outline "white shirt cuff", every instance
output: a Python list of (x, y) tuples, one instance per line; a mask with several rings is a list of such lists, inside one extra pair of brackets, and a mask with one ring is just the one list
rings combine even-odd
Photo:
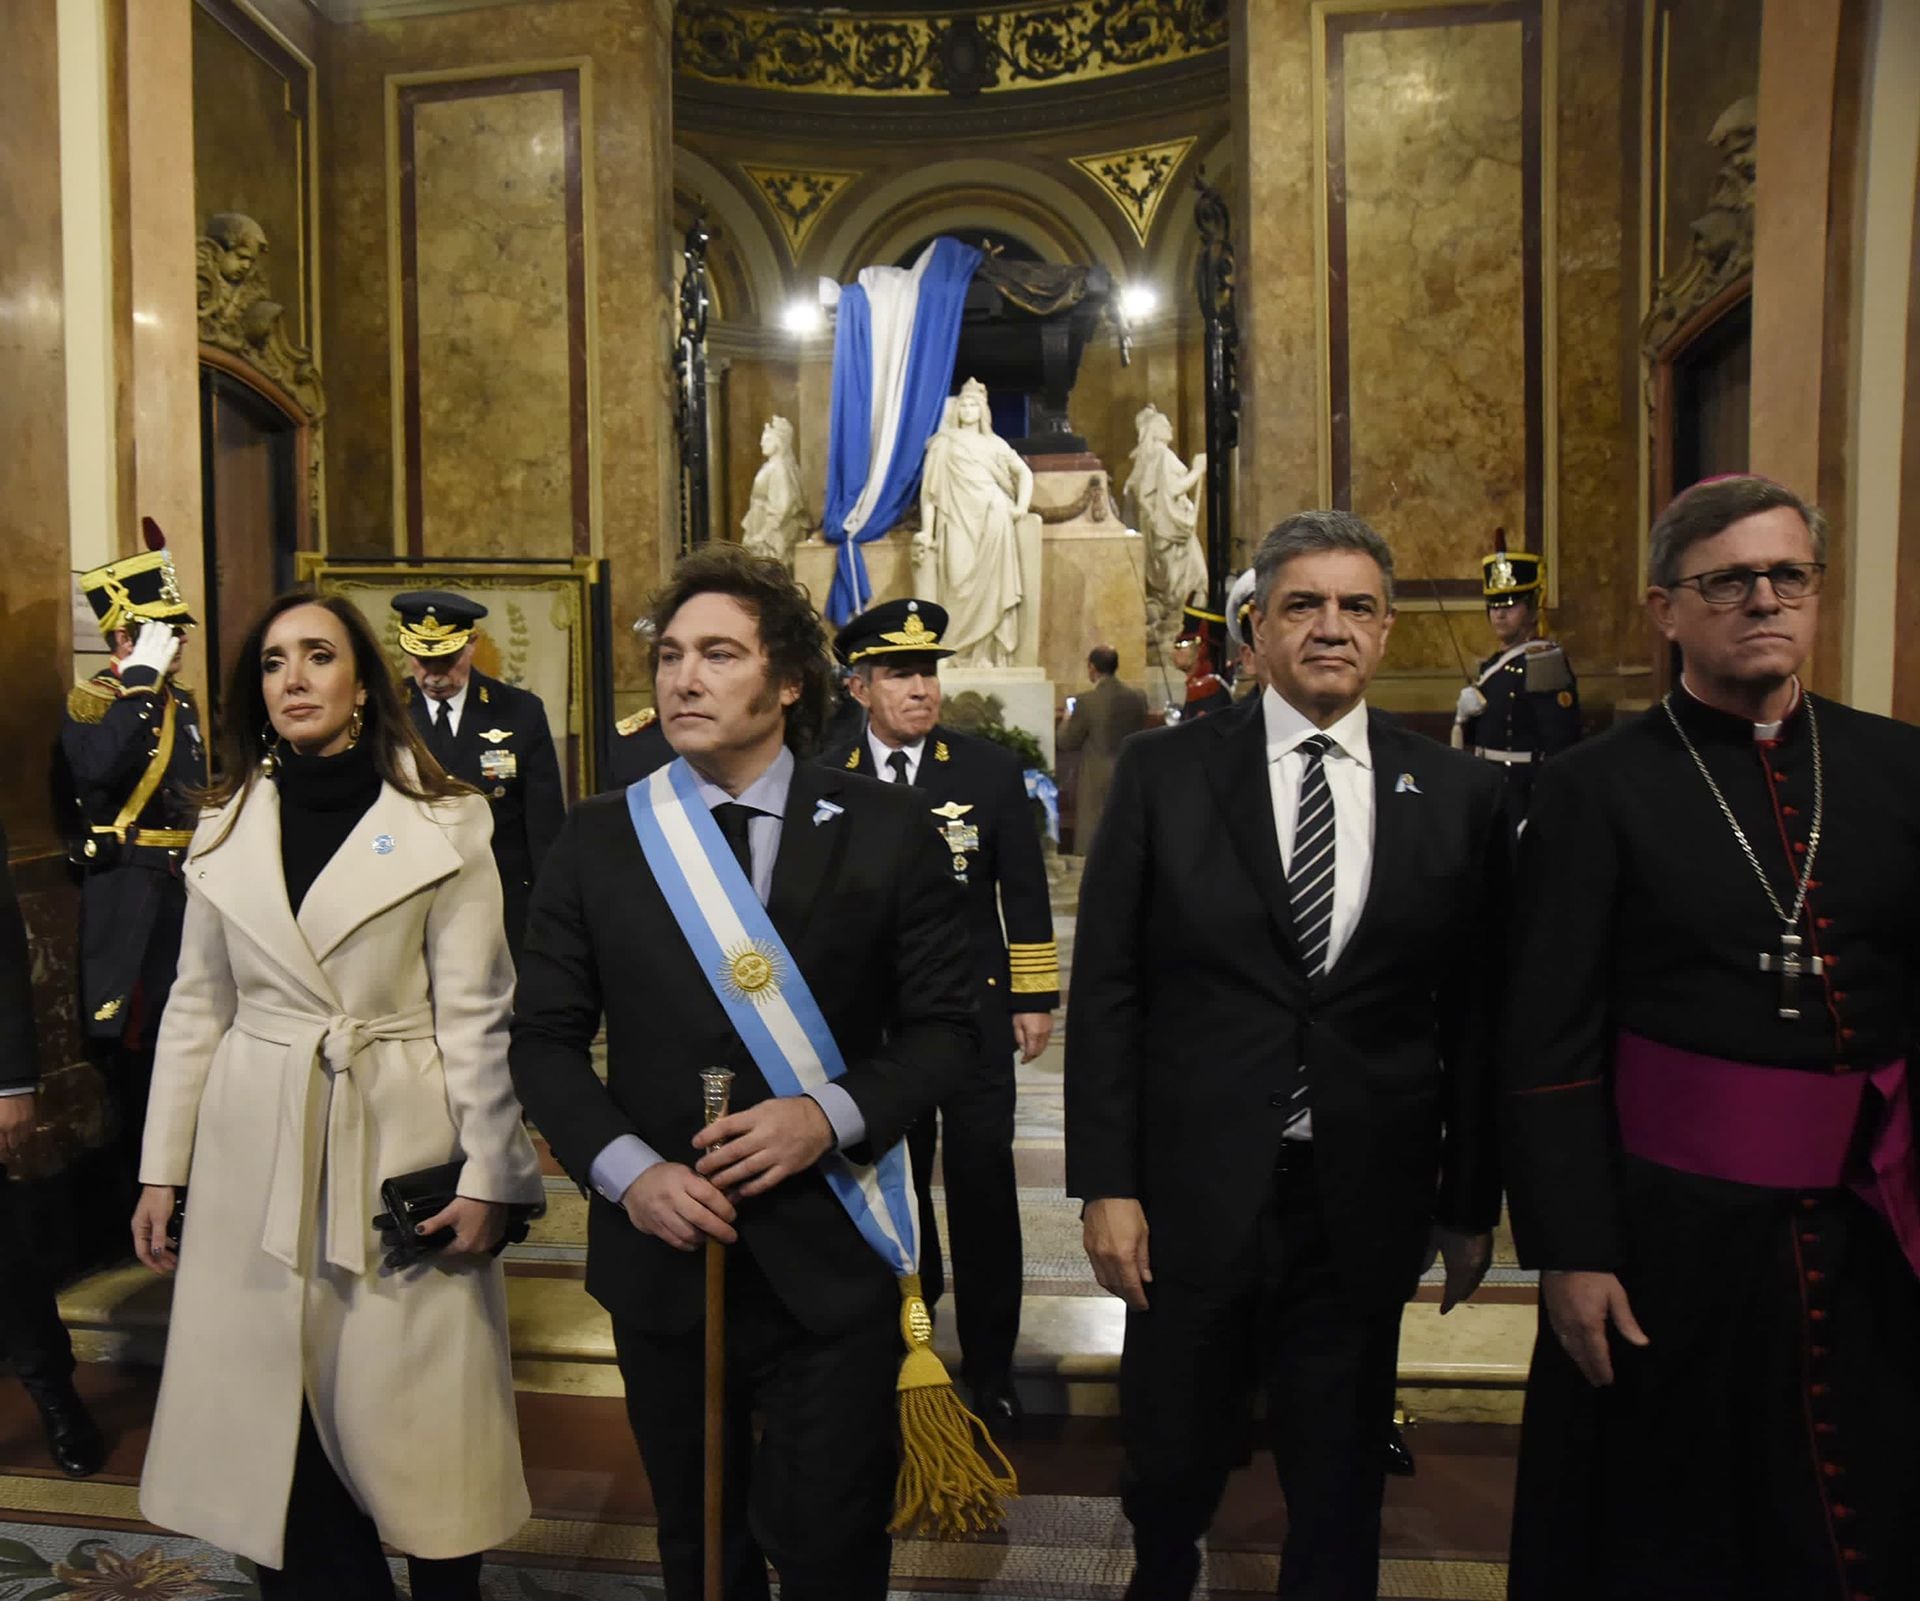
[(619, 1205), (628, 1188), (649, 1169), (664, 1160), (659, 1153), (637, 1135), (625, 1134), (616, 1138), (603, 1148), (590, 1166), (589, 1181), (594, 1190), (615, 1205)]
[(836, 1148), (842, 1151), (864, 1143), (867, 1134), (864, 1116), (849, 1093), (839, 1084), (831, 1082), (807, 1093), (824, 1112), (835, 1134)]

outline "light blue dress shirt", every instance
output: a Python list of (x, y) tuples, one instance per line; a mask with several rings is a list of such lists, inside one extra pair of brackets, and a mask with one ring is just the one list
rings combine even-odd
[[(784, 747), (767, 770), (738, 796), (702, 779), (699, 784), (699, 797), (710, 809), (731, 801), (759, 812), (748, 824), (752, 869), (749, 880), (763, 906), (769, 899), (795, 760), (791, 750)], [(596, 1192), (617, 1205), (637, 1178), (665, 1158), (636, 1134), (623, 1134), (607, 1144), (590, 1165), (589, 1180)], [(840, 1149), (863, 1143), (866, 1132), (864, 1118), (850, 1094), (835, 1082), (808, 1093), (826, 1114)], [(697, 1153), (689, 1150), (685, 1159), (691, 1165)]]

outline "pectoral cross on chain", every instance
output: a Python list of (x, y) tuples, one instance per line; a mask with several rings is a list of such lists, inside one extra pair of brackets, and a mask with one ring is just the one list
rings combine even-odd
[(1801, 1015), (1799, 1004), (1799, 981), (1814, 971), (1813, 965), (1803, 953), (1804, 938), (1798, 933), (1782, 932), (1779, 953), (1763, 952), (1757, 957), (1761, 971), (1780, 973), (1781, 992), (1778, 1016), (1786, 1020), (1798, 1020)]

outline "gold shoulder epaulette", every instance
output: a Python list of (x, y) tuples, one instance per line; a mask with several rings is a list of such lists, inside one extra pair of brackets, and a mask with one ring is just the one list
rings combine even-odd
[(77, 685), (70, 691), (67, 703), (68, 714), (77, 722), (92, 724), (102, 721), (108, 707), (120, 697), (117, 688), (111, 687), (96, 678)]
[(655, 722), (658, 714), (656, 708), (648, 707), (616, 721), (616, 732), (622, 736), (632, 736)]

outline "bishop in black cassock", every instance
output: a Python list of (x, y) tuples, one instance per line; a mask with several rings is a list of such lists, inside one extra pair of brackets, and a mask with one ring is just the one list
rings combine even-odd
[[(1911, 1055), (1920, 995), (1920, 731), (1801, 691), (1788, 668), (1777, 720), (1763, 723), (1705, 702), (1709, 678), (1692, 654), (1668, 701), (1543, 767), (1524, 834), (1506, 1056), (1506, 1169), (1521, 1260), (1546, 1271), (1546, 1307), (1528, 1389), (1509, 1590), (1519, 1601), (1880, 1601), (1920, 1594), (1915, 1426), (1920, 1425), (1920, 1249), (1911, 1114), (1900, 1063)], [(1761, 479), (1737, 479), (1692, 489), (1676, 506), (1696, 542), (1662, 573), (1656, 526), (1655, 575), (1671, 613), (1690, 606), (1721, 666), (1811, 637), (1820, 566), (1803, 558), (1819, 515)], [(1597, 1357), (1567, 1325), (1567, 1287), (1615, 1275), (1623, 1297)], [(1762, 509), (1702, 540), (1696, 530), (1718, 501)], [(1720, 565), (1744, 538), (1758, 560)]]

